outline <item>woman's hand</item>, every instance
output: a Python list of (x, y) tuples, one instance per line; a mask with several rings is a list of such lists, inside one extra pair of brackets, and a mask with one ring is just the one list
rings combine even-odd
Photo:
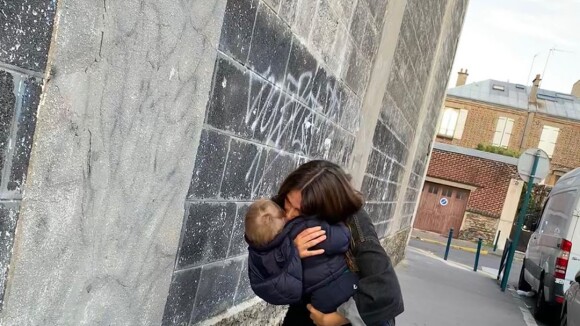
[(303, 230), (300, 234), (298, 234), (294, 240), (294, 243), (299, 253), (300, 258), (304, 258), (324, 254), (324, 249), (312, 250), (308, 250), (320, 243), (326, 239), (325, 231), (319, 227), (314, 227)]
[(307, 304), (307, 308), (310, 312), (310, 317), (317, 326), (339, 326), (344, 325), (350, 323), (347, 319), (338, 313), (336, 312), (325, 314), (315, 309), (311, 304)]

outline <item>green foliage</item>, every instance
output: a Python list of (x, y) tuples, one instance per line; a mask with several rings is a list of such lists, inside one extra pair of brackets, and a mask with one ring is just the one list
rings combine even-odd
[(497, 146), (481, 144), (481, 143), (477, 145), (476, 149), (482, 151), (493, 153), (506, 156), (518, 158), (521, 154), (519, 151), (512, 150), (505, 148)]

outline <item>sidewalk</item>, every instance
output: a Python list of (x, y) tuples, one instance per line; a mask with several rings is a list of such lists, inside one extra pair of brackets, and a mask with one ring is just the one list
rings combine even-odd
[[(413, 229), (412, 234), (412, 238), (426, 242), (438, 244), (444, 246), (446, 246), (448, 238), (437, 233), (415, 229)], [(452, 239), (452, 243), (451, 247), (455, 249), (471, 252), (475, 253), (477, 249), (477, 243), (465, 240), (456, 239)], [(482, 246), (481, 255), (485, 255), (490, 254), (495, 255), (501, 257), (504, 250), (498, 249), (494, 252), (492, 247), (486, 246)], [(523, 259), (524, 255), (523, 253), (516, 251), (515, 256), (516, 259)]]

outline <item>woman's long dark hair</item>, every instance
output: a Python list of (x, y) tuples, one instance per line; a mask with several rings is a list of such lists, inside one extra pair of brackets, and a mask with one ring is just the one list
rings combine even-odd
[(288, 175), (280, 187), (277, 198), (283, 201), (289, 192), (296, 190), (300, 191), (302, 196), (301, 209), (302, 214), (307, 215), (316, 215), (321, 219), (333, 223), (344, 221), (349, 217), (361, 209), (364, 204), (364, 200), (362, 194), (353, 188), (346, 173), (340, 166), (331, 162), (323, 160), (313, 160), (302, 165)]

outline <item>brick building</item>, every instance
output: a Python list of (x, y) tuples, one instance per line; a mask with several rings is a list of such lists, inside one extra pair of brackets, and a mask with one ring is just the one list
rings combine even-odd
[(435, 143), (414, 227), (424, 230), (445, 233), (452, 227), (460, 232), (455, 231), (456, 237), (468, 240), (475, 240), (480, 237), (489, 243), (493, 242), (498, 230), (501, 230), (500, 244), (504, 243), (513, 222), (523, 184), (517, 175), (517, 159), (505, 156), (447, 144)]
[(539, 88), (540, 76), (536, 76), (532, 87), (493, 80), (486, 80), (464, 85), (468, 72), (459, 71), (458, 86), (448, 91), (436, 141), (474, 149), (479, 144), (499, 146), (522, 153), (529, 148), (540, 148), (546, 151), (551, 158), (551, 172), (544, 182), (551, 186), (566, 172), (580, 165), (580, 151), (577, 144), (580, 139), (580, 81), (575, 83), (570, 95)]

